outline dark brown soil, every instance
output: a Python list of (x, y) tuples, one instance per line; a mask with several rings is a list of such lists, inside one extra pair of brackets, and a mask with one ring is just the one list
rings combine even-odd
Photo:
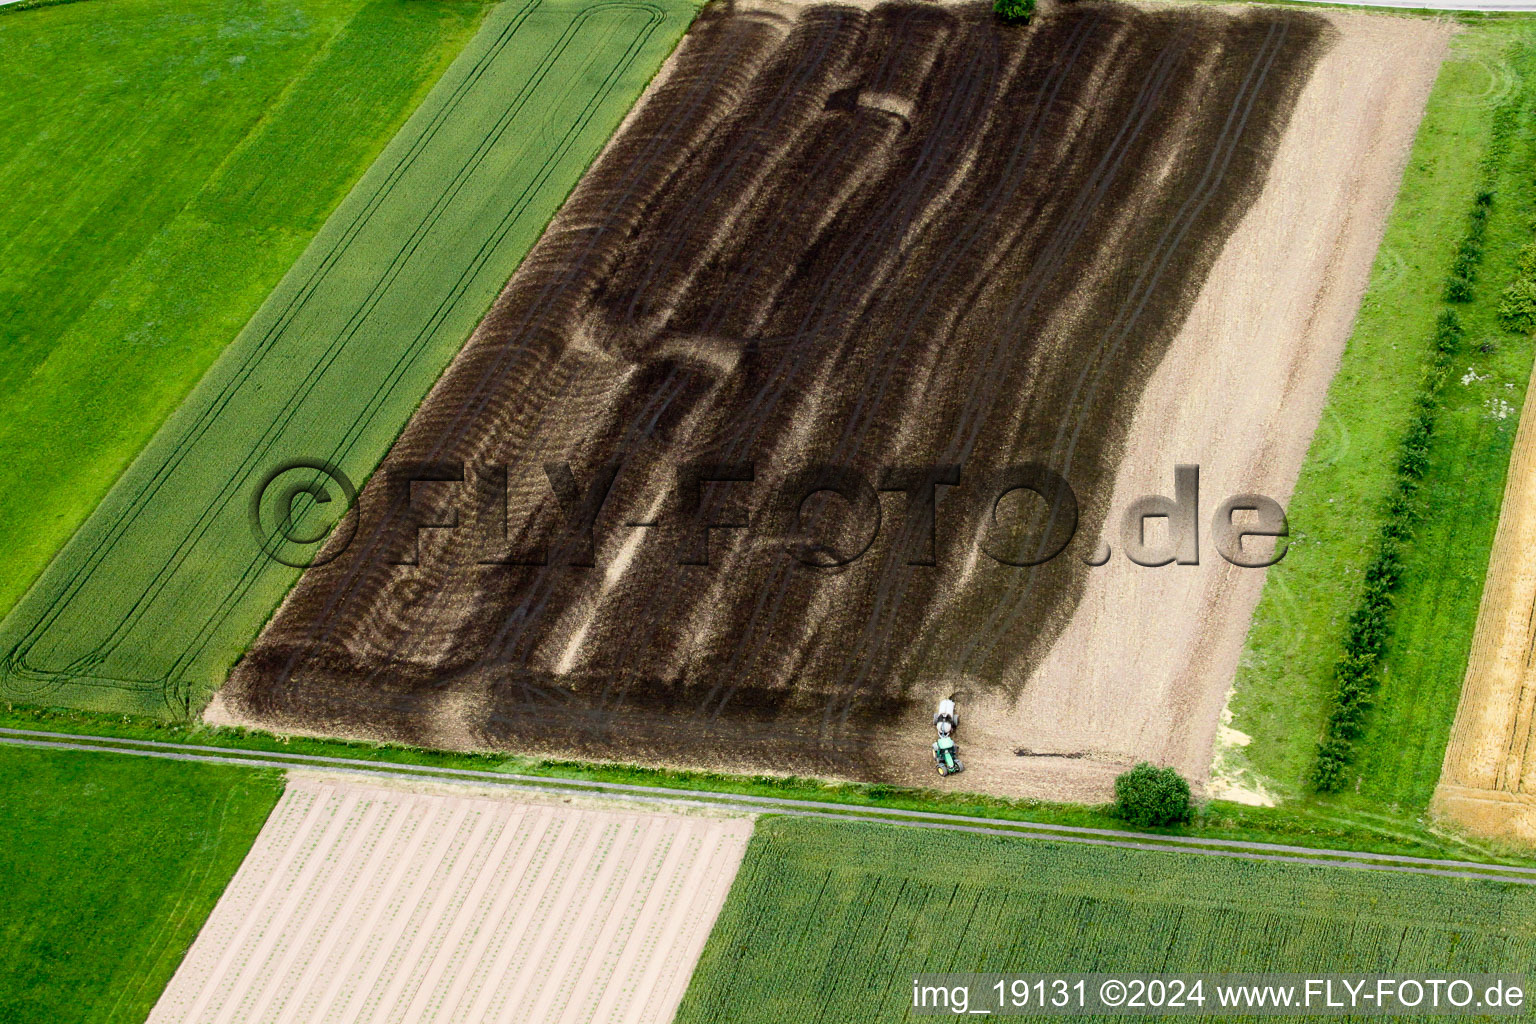
[[(633, 118), (585, 178), (364, 491), (357, 535), (336, 560), (308, 572), (225, 688), (224, 707), (250, 723), (435, 744), (881, 776), (864, 747), (909, 702), (944, 690), (1018, 687), (1075, 608), (1135, 403), (1231, 229), (1257, 194), (1294, 101), (1331, 31), (1317, 16), (1279, 9), (1141, 8), (1088, 0), (1054, 7), (1025, 30), (998, 25), (987, 6), (897, 2), (875, 7), (709, 7)], [(982, 515), (1001, 466), (1037, 461), (1065, 477), (1077, 496), (1078, 538), (1058, 558), (1028, 569), (977, 554)], [(960, 486), (943, 489), (931, 553), (902, 492), (812, 498), (799, 533), (774, 505), (792, 475), (822, 463), (850, 467), (878, 487), (884, 467), (960, 466)], [(675, 474), (689, 460), (754, 465), (753, 482), (702, 486), (705, 517), (751, 512), (751, 528), (709, 531), (709, 565), (678, 565), (684, 534)], [(570, 540), (543, 465), (566, 460), (580, 489), (613, 462), (621, 466), (597, 523), (593, 567)], [(416, 484), (413, 512), (393, 511), (382, 477), (422, 462), (469, 465), (465, 483)], [(869, 551), (845, 567), (806, 567), (788, 549), (813, 534), (824, 547), (800, 553), (823, 564), (859, 548), (877, 502), (884, 518)], [(1036, 539), (1068, 522), (1044, 523), (1042, 499), (1012, 497), (998, 513)], [(400, 565), (420, 522), (441, 521), (459, 509), (457, 529), (420, 532), (420, 564)], [(504, 540), (482, 508), (505, 491), (510, 531)], [(543, 550), (554, 540), (550, 565), (475, 564)]]

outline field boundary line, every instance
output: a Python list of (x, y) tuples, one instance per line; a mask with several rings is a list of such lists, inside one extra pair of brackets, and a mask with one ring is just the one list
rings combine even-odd
[(305, 769), (410, 781), (486, 786), (526, 793), (565, 796), (602, 796), (644, 803), (871, 823), (1140, 850), (1191, 853), (1244, 859), (1399, 872), (1536, 885), (1536, 868), (1466, 861), (1211, 838), (1180, 836), (901, 809), (698, 790), (687, 790), (478, 770), (178, 743), (0, 728), (0, 745), (71, 750), (260, 768)]

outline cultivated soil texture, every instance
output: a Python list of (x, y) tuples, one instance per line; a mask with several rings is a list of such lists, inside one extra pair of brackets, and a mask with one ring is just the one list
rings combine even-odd
[(1527, 402), (1522, 413), (1461, 697), (1432, 807), (1436, 813), (1483, 836), (1536, 843), (1536, 403)]
[(284, 1022), (410, 1021), (670, 1022), (742, 858), (752, 828), (749, 820), (643, 814), (356, 785), (297, 775), (150, 1016), (152, 1024), (242, 1020)]
[(1446, 31), (1433, 25), (1262, 8), (1146, 7), (1089, 2), (1050, 8), (1027, 29), (1000, 27), (983, 4), (708, 8), (420, 410), (362, 496), (356, 535), (304, 578), (232, 678), (213, 712), (217, 719), (424, 743), (903, 780), (928, 779), (926, 716), (939, 695), (962, 693), (969, 787), (1000, 792), (1102, 791), (1104, 774), (1131, 755), (1168, 757), (1200, 775), (1261, 573), (1206, 566), (1093, 566), (1134, 494), (1171, 493), (1174, 462), (1206, 463), (1204, 518), (1228, 492), (1288, 493), (1357, 300)]
[[(1112, 516), (1100, 542), (1119, 551), (1122, 514), (1140, 495), (1174, 495), (1174, 465), (1199, 464), (1199, 565), (1144, 568), (1118, 555), (1093, 572), (1066, 630), (1034, 668), (1018, 701), (988, 700), (974, 709), (966, 725), (967, 783), (1001, 793), (1095, 800), (1109, 795), (1113, 776), (1142, 758), (1175, 766), (1193, 782), (1207, 781), (1214, 741), (1239, 746), (1245, 738), (1221, 727), (1222, 713), (1266, 573), (1229, 564), (1212, 546), (1211, 522), (1221, 502), (1234, 495), (1257, 492), (1287, 505), (1366, 286), (1412, 141), (1452, 31), (1449, 26), (1414, 19), (1330, 14), (1334, 39), (1301, 95), (1268, 171), (1265, 189), (1226, 243), (1187, 319), (1144, 388), (1113, 483)], [(1256, 802), (1266, 798), (1248, 779), (1217, 775), (1209, 785), (1211, 795)], [(933, 730), (925, 707), (908, 721), (908, 747)], [(1293, 536), (1304, 542), (1305, 524), (1292, 524)], [(1262, 541), (1248, 540), (1244, 547), (1263, 553)]]

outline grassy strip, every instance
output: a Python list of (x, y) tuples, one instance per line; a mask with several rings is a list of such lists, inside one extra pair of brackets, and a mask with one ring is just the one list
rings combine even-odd
[[(1402, 547), (1411, 541), (1413, 525), (1424, 513), (1418, 490), (1429, 460), (1431, 442), (1441, 393), (1462, 337), (1462, 325), (1452, 309), (1443, 312), (1435, 334), (1435, 360), (1425, 374), (1415, 409), (1398, 461), (1397, 489), (1389, 500), (1377, 552), (1365, 571), (1360, 605), (1351, 615), (1343, 644), (1344, 652), (1334, 669), (1336, 691), (1312, 772), (1312, 783), (1319, 792), (1335, 792), (1344, 788), (1377, 686), (1379, 667), (1386, 645), (1391, 638), (1393, 595), (1403, 575)], [(1453, 301), (1471, 301), (1471, 279), (1458, 274), (1448, 281), (1448, 292), (1466, 296)]]
[[(993, 837), (922, 833), (889, 827), (768, 818), (760, 822), (676, 1018), (678, 1022), (891, 1021), (911, 1019), (912, 972), (1235, 971), (1464, 972), (1513, 970), (1536, 959), (1536, 890), (1507, 884), (1045, 843), (1019, 843)], [(1212, 994), (1206, 1012), (1220, 1017)]]
[[(251, 500), (267, 493), (266, 524), (271, 532), (284, 489), (314, 480), (315, 474), (292, 473), (267, 490), (270, 474), (299, 461), (324, 460), (359, 484), (364, 481), (697, 12), (693, 0), (642, 0), (618, 5), (578, 0), (518, 0), (492, 7), (479, 32), (327, 222), (278, 286), (0, 627), (0, 691), (10, 697), (145, 714), (186, 715), (203, 704), (294, 582), (314, 549), (289, 550), (289, 565), (275, 562), (253, 531)], [(240, 208), (270, 200), (255, 182)]]
[(65, 752), (0, 748), (0, 829), (4, 878), (0, 895), (0, 1019), (13, 1024), (144, 1020), (255, 838), (282, 790), (281, 773), (199, 765), (156, 763)]
[[(1471, 302), (1455, 304), (1465, 340), (1433, 410), (1426, 406), (1422, 387), (1404, 387), (1438, 359), (1437, 322), (1444, 308), (1443, 281), (1467, 270), (1468, 213), (1486, 184), (1478, 169), (1493, 145), (1497, 110), (1526, 87), (1527, 69), (1505, 59), (1512, 45), (1529, 44), (1535, 27), (1530, 19), (1481, 20), (1455, 39), (1425, 114), (1362, 308), (1288, 511), (1296, 538), (1285, 560), (1271, 570), (1251, 629), (1232, 703), (1233, 727), (1253, 739), (1233, 760), (1250, 768), (1278, 796), (1301, 797), (1334, 708), (1341, 640), (1368, 587), (1380, 588), (1396, 571), (1390, 644), (1383, 644), (1364, 693), (1375, 697), (1369, 713), (1345, 712), (1343, 725), (1358, 728), (1343, 789), (1363, 793), (1340, 804), (1366, 814), (1397, 806), (1415, 814), (1427, 804), (1454, 712), (1516, 420), (1490, 418), (1487, 403), (1501, 400), (1517, 412), (1531, 358), (1526, 345), (1483, 351), (1496, 297), (1493, 287), (1475, 287)], [(1516, 118), (1486, 218), (1479, 274), (1484, 281), (1500, 280), (1528, 233), (1528, 180), (1534, 162), (1524, 116)], [(1424, 456), (1411, 456), (1408, 467), (1423, 466), (1413, 500), (1404, 500), (1400, 475), (1406, 438)], [(1410, 518), (1415, 541), (1379, 562), (1369, 585), (1365, 577), (1388, 535), (1400, 534)], [(1497, 383), (1468, 387), (1459, 382), (1463, 361)], [(1379, 605), (1367, 613), (1385, 629)]]
[(0, 125), (0, 248), (0, 406), (0, 616), (10, 609), (270, 292), (335, 207), (474, 31), (487, 8), (482, 2), (421, 4), (398, 0), (300, 0), (287, 4), (253, 5), (242, 0), (117, 0), (50, 11), (0, 24), (0, 93), (7, 99)]
[(1409, 808), (1426, 807), (1438, 778), (1463, 682), (1519, 418), (1531, 373), (1533, 353), (1529, 337), (1511, 335), (1499, 324), (1499, 287), (1515, 275), (1522, 245), (1529, 241), (1536, 210), (1536, 123), (1529, 104), (1521, 115), (1514, 156), (1501, 167), (1475, 299), (1460, 310), (1466, 338), (1441, 395), (1435, 434), (1421, 491), (1424, 497), (1423, 517), (1414, 527), (1415, 540), (1404, 552), (1404, 572), (1394, 612), (1393, 638), (1383, 658), (1379, 692), (1357, 745), (1356, 767), (1348, 789), (1357, 791), (1356, 801)]
[[(1336, 691), (1312, 772), (1312, 783), (1319, 792), (1337, 792), (1348, 783), (1357, 741), (1363, 733), (1377, 687), (1379, 666), (1392, 632), (1393, 595), (1404, 573), (1403, 547), (1413, 542), (1415, 524), (1425, 516), (1420, 487), (1429, 465), (1436, 418), (1454, 358), (1461, 346), (1464, 329), (1453, 307), (1442, 309), (1435, 327), (1432, 362), (1423, 376), (1412, 417), (1398, 453), (1395, 491), (1388, 500), (1377, 552), (1365, 571), (1360, 603), (1351, 615), (1343, 643), (1344, 653), (1333, 669)], [(1500, 177), (1515, 142), (1517, 119), (1530, 105), (1529, 83), (1494, 110), (1491, 140), (1479, 166), (1479, 188), (1472, 203), (1466, 234), (1459, 246), (1443, 291), (1446, 303), (1465, 304), (1474, 301), (1476, 276), (1483, 259), (1490, 214)], [(1509, 66), (1525, 71), (1529, 65), (1529, 48), (1521, 45), (1508, 54)]]
[[(274, 735), (253, 731), (59, 709), (46, 710), (0, 705), (0, 727), (183, 743), (257, 751), (350, 758), (392, 765), (415, 765), (497, 771), (559, 779), (574, 779), (791, 799), (819, 800), (862, 806), (973, 815), (1028, 822), (1125, 829), (1107, 805), (1089, 806), (789, 776), (746, 776), (697, 771), (679, 771), (622, 764), (551, 760), (494, 753), (457, 753), (402, 746)], [(1274, 809), (1215, 801), (1199, 807), (1194, 818), (1184, 826), (1146, 830), (1171, 835), (1272, 842), (1319, 847), (1536, 865), (1530, 852), (1462, 840), (1427, 828), (1421, 821), (1366, 811), (1286, 805)]]

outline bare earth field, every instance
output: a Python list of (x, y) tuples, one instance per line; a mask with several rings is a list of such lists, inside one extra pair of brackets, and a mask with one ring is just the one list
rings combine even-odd
[[(964, 787), (1011, 795), (1101, 798), (1114, 771), (1136, 757), (1171, 762), (1200, 781), (1263, 573), (1227, 566), (1206, 541), (1199, 566), (1135, 567), (1119, 552), (1120, 515), (1137, 495), (1171, 493), (1175, 463), (1201, 465), (1201, 537), (1218, 502), (1236, 492), (1288, 497), (1356, 307), (1449, 28), (1424, 21), (1295, 11), (1085, 2), (1050, 9), (1027, 29), (998, 27), (985, 4), (860, 6), (747, 3), (707, 9), (363, 490), (357, 534), (302, 580), (209, 711), (214, 720), (423, 743), (904, 781), (930, 780), (928, 712), (939, 695), (963, 695)], [(686, 464), (727, 483), (683, 484)], [(934, 523), (924, 515), (933, 479), (943, 480)]]
[(297, 774), (149, 1018), (152, 1024), (253, 1021), (284, 1022), (593, 1021), (633, 1024), (670, 1022), (741, 860), (752, 827), (750, 819), (656, 815), (442, 792), (357, 785), (321, 775)]
[[(1201, 565), (1146, 569), (1117, 556), (1093, 573), (1067, 629), (1030, 675), (1019, 700), (987, 700), (966, 721), (968, 768), (980, 769), (964, 783), (998, 793), (1096, 801), (1110, 795), (1113, 776), (1139, 759), (1173, 765), (1194, 782), (1206, 781), (1223, 709), (1265, 573), (1230, 565), (1215, 552), (1205, 533), (1217, 505), (1231, 495), (1256, 492), (1287, 504), (1361, 299), (1415, 131), (1446, 48), (1450, 27), (1412, 19), (1329, 14), (1336, 36), (1302, 93), (1271, 165), (1264, 190), (1228, 241), (1186, 321), (1143, 391), (1114, 483), (1111, 507), (1121, 511), (1142, 494), (1173, 494), (1176, 463), (1200, 465)], [(1238, 780), (1211, 780), (1212, 795), (1247, 800)], [(909, 747), (933, 730), (925, 713), (909, 720)], [(1101, 543), (1119, 544), (1119, 522), (1111, 521)]]
[(1432, 809), (1439, 815), (1484, 836), (1536, 843), (1536, 407), (1536, 403), (1525, 403), (1515, 443), (1465, 680)]

